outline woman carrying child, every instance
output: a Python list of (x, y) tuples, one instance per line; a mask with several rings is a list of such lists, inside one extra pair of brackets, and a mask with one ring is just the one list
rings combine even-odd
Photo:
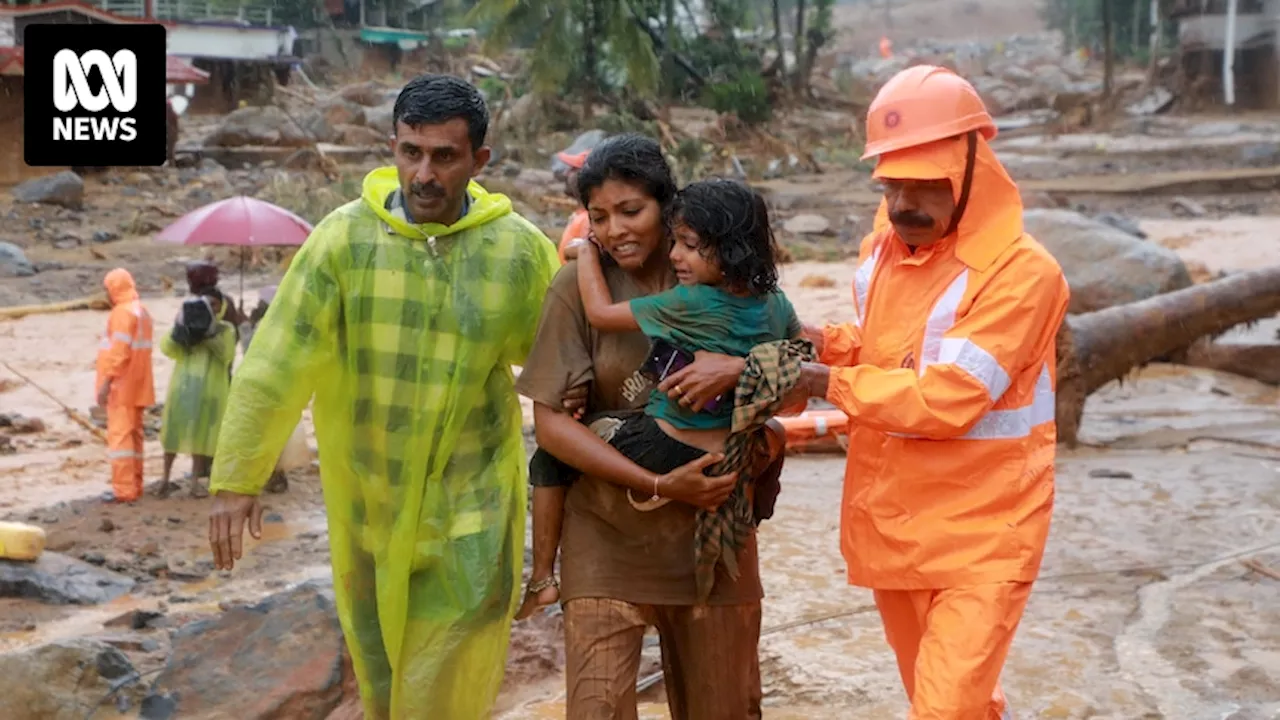
[[(718, 508), (734, 488), (737, 472), (710, 478), (702, 471), (720, 461), (728, 427), (715, 412), (703, 418), (677, 403), (654, 396), (652, 376), (639, 371), (649, 355), (652, 337), (663, 337), (690, 352), (706, 349), (745, 355), (728, 337), (741, 332), (744, 343), (792, 338), (799, 328), (785, 299), (772, 293), (776, 280), (772, 243), (763, 206), (749, 189), (728, 183), (699, 185), (675, 203), (675, 186), (656, 142), (628, 134), (607, 140), (590, 153), (578, 181), (594, 236), (610, 258), (601, 262), (584, 246), (582, 265), (572, 261), (560, 272), (548, 293), (534, 346), (516, 388), (532, 400), (540, 452), (534, 462), (535, 565), (524, 614), (559, 598), (565, 611), (568, 718), (636, 718), (635, 681), (646, 627), (658, 627), (669, 703), (674, 720), (759, 718), (761, 697), (757, 651), (762, 593), (754, 531), (747, 534), (735, 556), (736, 576), (718, 567), (707, 597), (699, 597), (693, 548), (699, 511)], [(719, 388), (718, 414), (730, 408), (743, 360), (719, 362), (699, 351), (699, 361), (722, 376), (705, 383)], [(565, 392), (589, 382), (588, 405), (596, 431), (561, 410)], [(749, 318), (759, 337), (736, 325), (714, 327), (714, 319)], [(562, 583), (558, 588), (552, 573), (557, 539), (562, 541)], [(665, 213), (677, 206), (677, 247), (673, 247)], [(611, 443), (601, 438), (599, 422), (612, 424)], [(598, 324), (632, 330), (611, 333), (592, 326)], [(563, 538), (557, 524), (563, 499)], [(551, 462), (548, 453), (580, 473)], [(703, 312), (709, 324), (698, 324), (696, 313)]]

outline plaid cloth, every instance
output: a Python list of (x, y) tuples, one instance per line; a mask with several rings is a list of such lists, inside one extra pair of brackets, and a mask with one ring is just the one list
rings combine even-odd
[(738, 481), (728, 499), (714, 511), (698, 511), (695, 533), (696, 584), (699, 602), (705, 601), (713, 587), (716, 566), (722, 564), (733, 579), (738, 577), (737, 554), (756, 525), (752, 503), (746, 488), (756, 479), (749, 473), (763, 465), (757, 461), (768, 452), (765, 424), (780, 408), (785, 396), (799, 380), (803, 363), (815, 361), (817, 356), (813, 343), (798, 339), (766, 343), (755, 346), (746, 359), (746, 366), (735, 391), (735, 405), (732, 416), (732, 431), (725, 445), (725, 459), (709, 471), (716, 475), (739, 471)]

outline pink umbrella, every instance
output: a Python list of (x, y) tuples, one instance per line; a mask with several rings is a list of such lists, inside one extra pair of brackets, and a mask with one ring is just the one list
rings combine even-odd
[[(247, 196), (237, 196), (201, 207), (183, 216), (162, 230), (156, 237), (160, 241), (186, 245), (224, 245), (246, 247), (285, 246), (301, 246), (312, 230), (312, 226), (302, 218), (276, 205)], [(243, 306), (243, 278), (246, 253), (241, 251), (241, 306)]]
[(259, 247), (264, 246), (302, 246), (313, 227), (300, 217), (271, 203), (244, 196), (238, 196), (204, 206), (181, 217), (158, 234), (157, 240), (188, 245), (225, 245)]

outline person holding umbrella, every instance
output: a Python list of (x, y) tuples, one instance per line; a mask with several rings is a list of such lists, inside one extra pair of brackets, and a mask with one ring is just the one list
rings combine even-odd
[(544, 296), (558, 266), (555, 244), (512, 209), (511, 201), (472, 181), (491, 158), (485, 142), (490, 115), (477, 88), (456, 77), (426, 74), (407, 83), (394, 103), (392, 149), (396, 166), (375, 169), (364, 178), (362, 196), (324, 217), (293, 259), (233, 381), (211, 480), (210, 540), (218, 569), (231, 569), (243, 555), (242, 529), (260, 537), (262, 508), (258, 498), (303, 410), (312, 397), (338, 611), (368, 720), (487, 719), (503, 677), (510, 626), (521, 586), (527, 493), (521, 414), (511, 365), (522, 364), (534, 338)]

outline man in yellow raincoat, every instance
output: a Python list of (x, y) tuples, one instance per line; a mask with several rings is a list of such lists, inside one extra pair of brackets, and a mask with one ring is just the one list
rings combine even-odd
[(880, 218), (862, 245), (853, 290), (854, 322), (808, 332), (819, 346), (821, 363), (804, 368), (801, 385), (808, 396), (825, 397), (851, 418), (842, 511), (842, 547), (851, 584), (872, 588), (911, 705), (910, 720), (991, 720), (1010, 717), (998, 679), (1040, 566), (1052, 513), (1055, 446), (1055, 336), (1065, 316), (1070, 292), (1059, 264), (1023, 228), (1021, 195), (987, 143), (997, 130), (974, 88), (956, 74), (939, 67), (917, 66), (889, 79), (872, 103), (867, 120), (867, 157), (879, 156), (875, 175), (885, 186)]
[(526, 506), (526, 458), (511, 365), (523, 362), (534, 336), (545, 292), (558, 266), (554, 244), (534, 226), (512, 211), (509, 198), (488, 192), (471, 179), (487, 164), (487, 109), (477, 89), (455, 77), (426, 75), (407, 83), (393, 106), (395, 166), (372, 171), (364, 180), (362, 197), (323, 219), (293, 260), (233, 381), (211, 480), (210, 538), (218, 568), (229, 568), (241, 557), (243, 525), (259, 536), (262, 511), (257, 499), (312, 394), (339, 616), (360, 684), (366, 719), (486, 719), (503, 676), (509, 631), (521, 580)]

